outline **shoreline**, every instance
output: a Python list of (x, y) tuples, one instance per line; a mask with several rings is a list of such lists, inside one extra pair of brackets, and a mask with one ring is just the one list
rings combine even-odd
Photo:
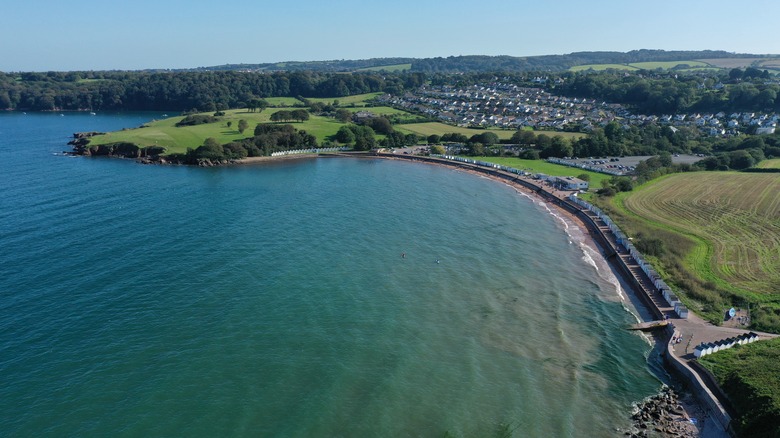
[[(650, 436), (646, 432), (672, 437), (727, 437), (728, 433), (720, 429), (706, 408), (690, 389), (681, 391), (673, 389), (662, 383), (659, 393), (636, 401), (635, 410), (629, 416), (633, 423), (632, 430), (618, 430), (622, 434), (633, 437)], [(396, 160), (416, 161), (420, 163), (451, 168), (480, 177), (485, 177), (513, 188), (519, 193), (532, 199), (543, 202), (553, 216), (561, 215), (567, 226), (575, 226), (583, 237), (581, 243), (599, 255), (601, 262), (610, 269), (611, 273), (618, 281), (616, 294), (618, 299), (629, 301), (634, 309), (629, 309), (639, 320), (653, 320), (653, 313), (641, 296), (641, 292), (636, 290), (607, 256), (607, 249), (599, 240), (592, 229), (579, 215), (563, 207), (562, 198), (571, 193), (553, 189), (548, 191), (542, 184), (518, 178), (511, 180), (468, 166), (461, 166), (440, 161), (417, 159), (413, 156), (376, 155), (377, 158)], [(651, 354), (658, 350), (660, 365), (670, 380), (677, 386), (686, 385), (663, 357), (668, 336), (659, 333), (647, 336), (652, 346)], [(659, 406), (663, 403), (669, 407), (661, 413)], [(670, 392), (675, 403), (668, 403)], [(691, 423), (690, 418), (695, 418), (698, 424)], [(529, 185), (538, 187), (533, 189)]]

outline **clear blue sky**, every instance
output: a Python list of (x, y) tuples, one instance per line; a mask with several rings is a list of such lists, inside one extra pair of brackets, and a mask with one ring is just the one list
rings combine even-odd
[(571, 53), (577, 51), (627, 51), (635, 49), (696, 50), (708, 49), (757, 54), (780, 53), (777, 0), (756, 0), (746, 3), (722, 0), (657, 0), (650, 2), (627, 0), (490, 1), (372, 0), (240, 0), (228, 1), (208, 0), (3, 0), (0, 9), (0, 71), (48, 71), (165, 68), (185, 68), (226, 64), (392, 57), (427, 57), (459, 55), (503, 55), (522, 56)]

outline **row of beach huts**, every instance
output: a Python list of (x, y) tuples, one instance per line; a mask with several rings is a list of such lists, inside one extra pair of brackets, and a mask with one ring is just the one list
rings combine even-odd
[(334, 152), (347, 151), (352, 149), (348, 147), (332, 147), (330, 148), (316, 148), (304, 149), (281, 151), (274, 152), (270, 155), (273, 157), (290, 155), (305, 154), (315, 154), (329, 152)]
[(714, 342), (706, 343), (703, 342), (694, 348), (694, 357), (699, 358), (718, 351), (731, 348), (737, 345), (742, 345), (754, 342), (760, 338), (754, 331), (734, 337), (728, 338)]
[(669, 305), (674, 308), (675, 314), (680, 318), (687, 319), (689, 312), (688, 308), (684, 305), (668, 285), (662, 280), (660, 276), (644, 258), (641, 254), (634, 246), (631, 241), (608, 216), (600, 209), (572, 194), (568, 199), (580, 206), (587, 209), (597, 215), (609, 228), (616, 238), (617, 243), (623, 247), (634, 259), (643, 271), (662, 295)]

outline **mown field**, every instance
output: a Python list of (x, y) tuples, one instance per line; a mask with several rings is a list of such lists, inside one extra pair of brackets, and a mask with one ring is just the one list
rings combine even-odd
[(575, 66), (570, 68), (571, 71), (580, 71), (592, 69), (598, 71), (610, 69), (627, 70), (635, 70), (644, 69), (648, 70), (663, 69), (671, 69), (681, 65), (687, 65), (692, 68), (688, 70), (696, 70), (700, 68), (708, 68), (712, 70), (713, 66), (706, 62), (693, 60), (687, 60), (685, 61), (649, 62), (644, 62), (624, 64), (592, 64)]
[[(413, 133), (421, 136), (440, 135), (451, 133), (460, 133), (468, 137), (488, 131), (495, 133), (499, 139), (505, 140), (512, 137), (516, 130), (488, 129), (478, 129), (448, 125), (440, 122), (427, 122), (423, 123), (406, 124), (395, 126), (396, 130), (405, 133)], [(553, 131), (533, 131), (537, 134), (545, 134), (551, 136), (561, 136), (567, 138), (580, 138), (585, 134)]]
[(411, 70), (412, 63), (405, 64), (397, 64), (393, 65), (381, 66), (369, 67), (356, 70), (357, 71), (377, 71), (394, 72), (398, 72)]
[(683, 299), (688, 306), (714, 322), (722, 321), (722, 311), (730, 305), (751, 306), (753, 323), (760, 329), (780, 332), (780, 195), (780, 175), (725, 172), (699, 172), (670, 175), (615, 197), (608, 207), (613, 217), (630, 236), (634, 237), (640, 250), (644, 244), (660, 242), (660, 254), (645, 254), (657, 270), (668, 278), (668, 282), (680, 290)]
[(767, 160), (763, 160), (755, 167), (762, 168), (767, 168), (780, 169), (780, 159), (769, 159)]
[[(314, 102), (321, 102), (327, 104), (332, 104), (337, 100), (339, 107), (362, 107), (367, 105), (366, 102), (382, 94), (383, 93), (368, 93), (364, 94), (334, 98), (310, 98), (307, 100)], [(302, 106), (302, 102), (296, 98), (292, 97), (272, 97), (264, 99), (273, 107), (283, 108), (287, 107)]]
[(624, 70), (638, 70), (638, 68), (625, 64), (589, 64), (585, 65), (580, 65), (572, 67), (568, 70), (573, 71), (582, 71), (591, 69), (597, 71), (601, 71), (609, 69)]
[(780, 338), (736, 347), (700, 358), (699, 362), (712, 372), (737, 412), (738, 416), (735, 420), (735, 428), (742, 437), (780, 437), (780, 371)]
[(542, 160), (530, 160), (508, 157), (468, 157), (481, 161), (485, 161), (535, 173), (541, 173), (552, 176), (577, 176), (582, 174), (586, 174), (590, 176), (589, 185), (594, 188), (600, 188), (602, 180), (608, 179), (612, 176), (604, 174), (552, 163)]
[[(174, 117), (149, 123), (146, 127), (117, 131), (94, 137), (90, 143), (94, 145), (119, 142), (130, 142), (142, 147), (149, 146), (162, 146), (166, 148), (166, 153), (179, 153), (186, 152), (187, 148), (196, 148), (202, 144), (206, 138), (213, 137), (223, 144), (253, 136), (255, 126), (259, 123), (270, 123), (270, 115), (279, 108), (269, 108), (260, 113), (252, 113), (245, 110), (230, 110), (217, 122), (213, 123), (182, 127), (174, 125), (184, 117)], [(296, 129), (303, 130), (317, 137), (320, 143), (330, 136), (335, 135), (343, 124), (331, 118), (316, 116), (312, 115), (309, 121), (301, 122), (290, 122)], [(240, 119), (246, 120), (249, 126), (242, 135), (237, 128)], [(232, 122), (232, 127), (227, 126), (228, 121)]]

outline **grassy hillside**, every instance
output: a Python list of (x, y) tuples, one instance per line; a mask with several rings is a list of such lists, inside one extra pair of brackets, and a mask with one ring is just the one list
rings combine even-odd
[(688, 71), (695, 71), (701, 69), (712, 69), (716, 67), (704, 61), (688, 60), (683, 61), (667, 61), (645, 62), (641, 62), (625, 64), (591, 64), (574, 66), (569, 69), (572, 71), (580, 71), (592, 69), (597, 71), (609, 69), (628, 70), (635, 70), (644, 69), (648, 70), (663, 69), (671, 69), (683, 65), (689, 65)]
[[(470, 137), (476, 134), (480, 134), (486, 131), (486, 129), (475, 129), (464, 127), (453, 126), (438, 122), (428, 122), (424, 123), (405, 124), (396, 126), (396, 130), (406, 133), (413, 133), (421, 136), (438, 135), (440, 136), (447, 133), (459, 133)], [(562, 136), (568, 138), (572, 137), (577, 138), (584, 136), (586, 134), (552, 131), (534, 131), (538, 134), (545, 134), (551, 136)], [(517, 131), (513, 130), (490, 129), (489, 131), (494, 133), (501, 139), (509, 139)]]
[(376, 71), (395, 72), (406, 71), (411, 70), (412, 64), (408, 63), (406, 64), (397, 64), (393, 65), (379, 66), (363, 68), (356, 70), (357, 72), (364, 71)]
[(755, 167), (762, 168), (767, 168), (780, 169), (780, 159), (769, 159), (767, 160), (763, 160)]
[(715, 322), (721, 321), (723, 309), (733, 304), (743, 306), (749, 304), (753, 310), (752, 319), (757, 328), (780, 332), (780, 196), (780, 174), (752, 174), (728, 172), (674, 174), (654, 181), (629, 192), (619, 194), (605, 207), (641, 250), (644, 244), (661, 242), (659, 253), (646, 253), (647, 258), (680, 292), (687, 305)]
[(737, 432), (743, 437), (780, 437), (780, 363), (780, 338), (736, 347), (703, 357), (698, 361), (713, 373), (739, 415), (735, 420)]
[[(112, 132), (105, 135), (93, 137), (90, 144), (95, 145), (119, 142), (130, 142), (142, 147), (155, 145), (165, 147), (168, 154), (186, 152), (187, 148), (195, 148), (203, 144), (204, 140), (209, 137), (213, 137), (223, 144), (253, 136), (255, 126), (259, 123), (270, 123), (270, 116), (279, 108), (269, 108), (260, 113), (252, 113), (245, 110), (234, 110), (226, 111), (226, 116), (220, 117), (218, 122), (192, 126), (178, 127), (174, 125), (184, 117), (174, 117), (149, 123), (146, 127)], [(316, 136), (319, 142), (324, 141), (327, 137), (335, 135), (343, 124), (331, 118), (316, 116), (312, 115), (309, 121), (301, 122), (290, 122), (296, 129), (303, 130)], [(242, 135), (237, 128), (240, 119), (246, 120), (249, 127)], [(227, 126), (228, 121), (232, 122), (232, 127)]]

